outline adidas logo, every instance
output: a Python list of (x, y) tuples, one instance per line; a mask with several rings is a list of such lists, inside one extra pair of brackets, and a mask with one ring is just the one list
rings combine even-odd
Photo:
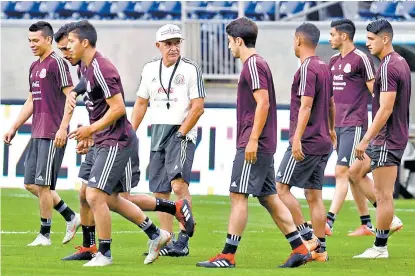
[(96, 179), (95, 176), (93, 177), (88, 181), (96, 183)]
[(234, 182), (236, 181), (232, 182), (231, 187), (237, 187), (237, 184)]
[(345, 157), (342, 157), (344, 158), (340, 160), (343, 162), (347, 162), (347, 158)]
[(182, 209), (182, 211), (184, 215), (185, 221), (187, 222), (190, 218), (190, 213), (186, 205), (184, 205)]
[(279, 171), (278, 170), (277, 177), (282, 177), (282, 173)]
[(38, 178), (37, 176), (37, 180), (41, 181), (45, 181), (44, 180), (43, 178), (40, 174)]
[(154, 77), (152, 81), (152, 82), (156, 82), (157, 81), (155, 77)]
[(332, 66), (331, 70), (334, 70), (334, 66)]
[(373, 160), (371, 163), (372, 166), (376, 164), (375, 163)]

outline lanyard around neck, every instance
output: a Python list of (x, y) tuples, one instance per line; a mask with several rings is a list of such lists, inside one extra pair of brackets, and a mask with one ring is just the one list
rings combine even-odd
[(167, 101), (166, 105), (168, 110), (170, 107), (170, 102), (169, 104), (170, 99), (170, 95), (171, 83), (174, 76), (177, 68), (179, 64), (181, 58), (180, 55), (175, 65), (169, 81), (168, 87), (167, 91), (164, 87), (162, 81), (162, 68), (163, 64), (162, 63), (162, 58), (160, 61), (159, 73), (159, 77), (160, 83), (167, 97)]

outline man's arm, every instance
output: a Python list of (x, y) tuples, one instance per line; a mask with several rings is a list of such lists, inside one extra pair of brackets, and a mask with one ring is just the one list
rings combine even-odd
[(60, 127), (55, 136), (55, 138), (54, 143), (55, 147), (62, 147), (66, 144), (67, 134), (68, 127), (73, 114), (74, 106), (71, 104), (70, 99), (74, 97), (75, 99), (76, 97), (75, 92), (72, 92), (73, 95), (70, 94), (70, 92), (64, 93), (66, 94), (67, 98), (65, 102), (64, 114), (61, 122)]
[(141, 123), (144, 117), (148, 107), (149, 99), (145, 99), (138, 96), (134, 105), (132, 113), (131, 122), (134, 131), (138, 131), (137, 130)]
[(19, 127), (23, 125), (30, 117), (33, 113), (33, 103), (32, 94), (33, 93), (29, 92), (29, 95), (22, 108), (16, 120), (9, 130), (4, 136), (4, 141), (6, 144), (10, 144), (12, 139), (13, 139)]
[(329, 106), (329, 130), (331, 139), (333, 144), (333, 148), (336, 149), (337, 147), (337, 136), (335, 130), (335, 120), (336, 112), (334, 98), (335, 97), (331, 96)]
[(373, 89), (374, 83), (374, 79), (372, 79), (368, 81), (367, 80), (366, 85), (370, 93), (373, 95)]
[(178, 131), (179, 132), (184, 135), (186, 135), (196, 124), (201, 116), (204, 112), (204, 98), (196, 98), (191, 100), (190, 105), (191, 103), (191, 107), (184, 121), (180, 127)]
[(313, 101), (313, 97), (307, 96), (301, 96), (301, 105), (299, 109), (297, 126), (295, 132), (293, 139), (293, 148), (292, 153), (294, 157), (297, 161), (302, 161), (305, 157), (305, 156), (302, 151), (301, 143), (301, 139), (303, 135), (310, 117)]

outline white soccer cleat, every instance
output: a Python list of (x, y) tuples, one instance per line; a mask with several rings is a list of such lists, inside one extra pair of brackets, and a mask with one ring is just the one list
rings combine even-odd
[(358, 258), (373, 259), (384, 258), (388, 258), (388, 253), (387, 246), (383, 247), (381, 247), (373, 246), (365, 251), (365, 252), (359, 255), (353, 256), (353, 258)]
[(73, 219), (71, 221), (67, 222), (66, 223), (66, 233), (63, 239), (62, 243), (65, 244), (72, 240), (74, 237), (78, 229), (81, 225), (81, 219), (79, 214), (77, 213), (75, 213), (75, 215)]
[(396, 216), (394, 216), (390, 226), (389, 236), (390, 236), (394, 233), (399, 231), (403, 228), (403, 224), (401, 220)]
[(26, 246), (32, 246), (30, 247), (37, 246), (50, 246), (51, 244), (51, 239), (39, 233), (35, 240), (31, 243)]
[(161, 247), (162, 249), (166, 243), (171, 239), (171, 237), (170, 233), (164, 230), (160, 229), (160, 234), (156, 239), (152, 240), (149, 241), (149, 251), (147, 256), (144, 261), (144, 264), (150, 264), (152, 263), (158, 258)]
[(102, 267), (103, 266), (107, 266), (112, 264), (112, 257), (107, 257), (101, 254), (101, 252), (96, 253), (93, 258), (88, 262), (83, 265), (83, 266), (88, 267), (94, 267), (98, 266)]

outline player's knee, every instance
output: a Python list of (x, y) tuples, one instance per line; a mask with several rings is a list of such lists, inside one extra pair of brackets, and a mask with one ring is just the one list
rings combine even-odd
[(347, 172), (347, 175), (350, 183), (353, 184), (357, 183), (359, 177), (359, 173), (357, 169), (353, 167), (350, 167)]
[(347, 179), (348, 177), (348, 171), (349, 171), (347, 167), (342, 166), (341, 168), (336, 167), (335, 174), (335, 178), (338, 179)]
[(51, 194), (50, 186), (38, 186), (38, 191), (39, 195), (50, 194)]
[(186, 196), (188, 193), (188, 185), (182, 180), (175, 180), (173, 181), (172, 182), (172, 189), (175, 194), (176, 194), (179, 199), (186, 197)]
[(290, 190), (288, 185), (280, 184), (282, 183), (277, 183), (277, 188), (278, 194), (280, 198), (286, 196), (289, 192), (290, 194)]
[(317, 191), (306, 189), (304, 191), (305, 197), (307, 201), (307, 202), (312, 203), (319, 202), (317, 201), (322, 200), (321, 197)]
[(269, 207), (268, 201), (269, 197), (270, 196), (262, 196), (258, 197), (258, 200), (261, 205), (265, 208), (268, 209)]
[(101, 197), (96, 189), (87, 189), (86, 194), (86, 199), (88, 204), (93, 208), (102, 203), (102, 197)]
[(33, 194), (37, 194), (38, 192), (36, 185), (32, 184), (24, 184), (25, 189)]
[(86, 197), (86, 185), (82, 185), (80, 190), (79, 191), (79, 195), (80, 203), (83, 204), (88, 204)]

